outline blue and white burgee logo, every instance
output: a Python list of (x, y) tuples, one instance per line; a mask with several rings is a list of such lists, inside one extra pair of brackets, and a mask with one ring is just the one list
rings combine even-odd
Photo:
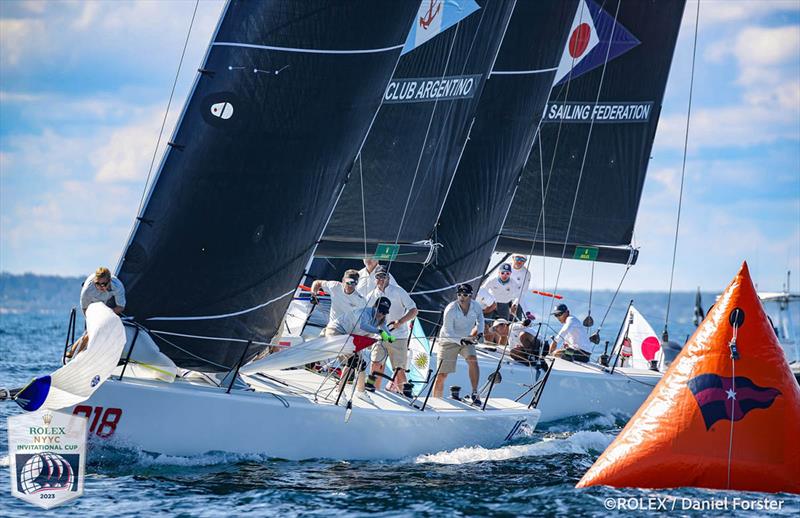
[(576, 78), (594, 69), (603, 65), (606, 60), (611, 61), (642, 43), (622, 25), (614, 20), (614, 16), (605, 11), (592, 0), (582, 0), (579, 4), (572, 24), (566, 46), (563, 52), (554, 80), (554, 86)]
[(422, 0), (418, 13), (415, 18), (401, 54), (405, 54), (413, 50), (462, 20), (480, 8), (473, 0)]
[(47, 410), (8, 417), (8, 426), (12, 495), (40, 507), (47, 509), (63, 504), (83, 495), (85, 466), (87, 427), (87, 417)]

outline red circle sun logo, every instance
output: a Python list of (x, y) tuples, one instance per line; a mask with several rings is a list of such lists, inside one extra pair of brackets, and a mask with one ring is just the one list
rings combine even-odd
[(580, 23), (573, 31), (570, 37), (568, 49), (572, 58), (578, 58), (583, 54), (588, 46), (591, 34), (591, 27), (586, 23)]

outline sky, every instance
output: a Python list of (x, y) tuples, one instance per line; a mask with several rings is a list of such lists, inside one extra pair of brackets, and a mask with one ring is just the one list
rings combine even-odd
[[(187, 96), (223, 6), (221, 0), (200, 0), (160, 148), (154, 150), (195, 4), (192, 0), (88, 1), (1, 0), (0, 5), (0, 271), (83, 276), (101, 264), (115, 267), (136, 215), (155, 150), (156, 166)], [(793, 271), (795, 291), (800, 284), (800, 0), (702, 0), (688, 149), (673, 289), (715, 291), (725, 287), (745, 259), (760, 289), (780, 290), (788, 270)], [(679, 195), (697, 2), (687, 3), (638, 216), (634, 244), (641, 249), (638, 264), (629, 270), (622, 288), (629, 291), (666, 291), (669, 286)], [(587, 289), (590, 281), (591, 263), (534, 259), (534, 285), (546, 289)], [(593, 288), (616, 289), (625, 266), (596, 264)]]

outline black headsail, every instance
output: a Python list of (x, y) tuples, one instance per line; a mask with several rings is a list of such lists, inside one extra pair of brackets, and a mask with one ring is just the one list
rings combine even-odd
[(539, 139), (527, 164), (497, 247), (500, 251), (532, 252), (541, 255), (570, 258), (625, 263), (635, 261), (636, 256), (630, 245), (665, 88), (685, 4), (685, 0), (607, 0), (601, 4), (592, 0), (581, 0), (588, 14), (581, 23), (574, 24), (564, 56), (570, 66), (561, 68), (545, 111)]
[[(429, 239), (431, 230), (443, 203), (463, 149), (486, 80), (496, 56), (516, 0), (463, 0), (447, 2), (424, 0), (415, 24), (416, 35), (429, 31), (420, 46), (408, 45), (384, 94), (383, 103), (325, 232), (324, 239), (316, 253), (317, 257), (363, 257), (366, 237), (368, 255), (374, 254), (378, 242), (407, 244)], [(414, 247), (403, 246), (393, 260), (404, 262), (425, 262), (430, 246)]]
[(453, 296), (455, 284), (474, 280), (485, 272), (497, 235), (508, 209), (515, 184), (529, 152), (543, 108), (550, 90), (558, 61), (576, 5), (576, 1), (548, 0), (539, 2), (518, 2), (510, 22), (492, 73), (482, 94), (470, 136), (436, 227), (431, 237), (442, 245), (435, 262), (423, 268), (414, 265), (394, 264), (391, 271), (398, 281), (413, 293), (419, 308), (424, 311), (440, 311)]
[[(335, 202), (346, 175), (365, 138), (420, 3), (392, 1), (353, 2), (341, 0), (269, 0), (255, 2), (232, 0), (226, 7), (199, 74), (118, 270), (129, 294), (126, 312), (152, 331), (163, 351), (182, 367), (219, 371), (237, 364), (247, 341), (266, 342), (275, 332)], [(249, 349), (245, 359), (265, 348), (258, 342)]]

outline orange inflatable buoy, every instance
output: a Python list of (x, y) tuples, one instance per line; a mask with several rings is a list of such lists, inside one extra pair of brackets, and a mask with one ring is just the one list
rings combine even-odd
[(774, 492), (800, 493), (800, 390), (754, 288), (745, 262), (739, 272), (682, 350), (648, 398), (623, 430), (578, 483), (577, 487), (600, 485), (649, 488), (696, 487)]

